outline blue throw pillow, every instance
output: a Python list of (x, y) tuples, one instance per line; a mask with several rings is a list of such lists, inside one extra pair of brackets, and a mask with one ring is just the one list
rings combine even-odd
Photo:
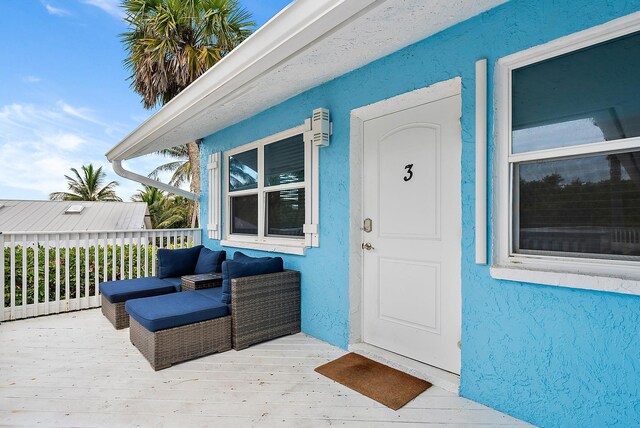
[(271, 257), (252, 257), (245, 254), (239, 251), (235, 251), (233, 261), (237, 261), (239, 262), (246, 263), (258, 261), (263, 261), (270, 260), (273, 258)]
[(222, 286), (222, 303), (231, 304), (231, 280), (237, 278), (281, 272), (283, 271), (283, 259), (278, 257), (267, 260), (244, 263), (236, 261), (224, 261), (222, 264), (222, 273), (223, 277)]
[(158, 278), (180, 277), (185, 275), (189, 275), (193, 274), (198, 260), (198, 257), (203, 246), (199, 245), (191, 248), (181, 249), (159, 249), (157, 254), (158, 262)]
[(201, 251), (198, 258), (197, 263), (195, 267), (194, 274), (202, 274), (221, 273), (222, 262), (226, 259), (226, 253), (224, 250), (220, 251), (213, 251), (205, 247)]

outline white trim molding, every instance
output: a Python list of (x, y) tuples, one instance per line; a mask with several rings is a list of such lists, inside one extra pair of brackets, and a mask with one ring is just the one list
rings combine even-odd
[(217, 240), (221, 239), (221, 203), (222, 199), (221, 190), (221, 160), (220, 151), (209, 155), (208, 164), (209, 200), (208, 203), (208, 224), (207, 228), (209, 238)]
[(513, 70), (626, 35), (640, 31), (640, 11), (601, 25), (511, 55), (498, 60), (495, 73), (495, 113), (494, 136), (495, 146), (493, 176), (494, 201), (493, 254), (491, 272), (493, 278), (538, 284), (640, 295), (640, 263), (632, 260), (619, 260), (590, 257), (563, 256), (558, 254), (540, 255), (521, 254), (513, 251), (512, 207), (514, 203), (511, 188), (514, 162), (549, 159), (594, 153), (623, 151), (640, 147), (640, 137), (564, 148), (557, 148), (511, 155), (511, 90)]
[(475, 260), (476, 264), (483, 265), (487, 264), (487, 59), (481, 59), (476, 62), (475, 77), (476, 81), (475, 104), (476, 102), (475, 127), (476, 146), (475, 181)]
[(350, 204), (349, 269), (349, 299), (350, 303), (349, 344), (362, 343), (362, 297), (363, 257), (361, 245), (363, 241), (362, 232), (363, 208), (363, 172), (364, 122), (396, 112), (461, 94), (462, 81), (460, 77), (455, 78), (435, 84), (352, 110), (350, 121), (350, 155), (349, 159), (350, 179)]

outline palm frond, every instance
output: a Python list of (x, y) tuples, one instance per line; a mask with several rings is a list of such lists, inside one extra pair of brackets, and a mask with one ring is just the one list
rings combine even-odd
[(115, 190), (118, 185), (117, 181), (112, 181), (103, 186), (103, 184), (106, 174), (102, 171), (102, 167), (95, 169), (92, 164), (81, 166), (82, 174), (75, 168), (71, 168), (72, 176), (65, 175), (69, 192), (54, 192), (49, 195), (50, 200), (89, 201), (122, 201), (117, 195)]

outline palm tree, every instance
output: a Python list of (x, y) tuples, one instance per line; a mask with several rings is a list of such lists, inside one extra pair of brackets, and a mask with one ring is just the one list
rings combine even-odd
[[(250, 13), (239, 5), (239, 0), (124, 0), (123, 5), (130, 30), (121, 36), (129, 54), (124, 63), (131, 72), (132, 89), (142, 96), (144, 108), (153, 108), (159, 105), (164, 105), (194, 81), (250, 35), (254, 26)], [(180, 153), (178, 160), (162, 166), (163, 170), (174, 171), (182, 170), (179, 174), (189, 178), (191, 192), (200, 192), (200, 169), (199, 146), (197, 142), (191, 142), (177, 149)], [(198, 207), (196, 202), (193, 207), (192, 227), (197, 223)], [(166, 151), (162, 153), (174, 158), (175, 152)]]
[(123, 201), (115, 194), (115, 188), (119, 184), (115, 181), (112, 181), (103, 186), (106, 175), (102, 170), (102, 166), (95, 170), (92, 164), (81, 166), (82, 172), (82, 176), (76, 168), (70, 168), (75, 177), (65, 176), (68, 182), (69, 192), (54, 192), (49, 195), (50, 200), (65, 201)]
[(153, 229), (176, 228), (188, 227), (190, 218), (189, 206), (187, 202), (184, 198), (168, 196), (161, 190), (154, 187), (144, 186), (144, 188), (132, 196), (131, 200), (135, 202), (146, 202), (149, 208)]
[(158, 180), (161, 173), (166, 172), (172, 173), (169, 184), (179, 187), (185, 183), (189, 182), (191, 175), (191, 170), (187, 145), (178, 146), (162, 150), (157, 153), (169, 158), (175, 159), (175, 160), (159, 166), (154, 169), (149, 175), (150, 178)]
[(190, 214), (188, 200), (185, 198), (178, 196), (166, 198), (163, 210), (159, 214), (158, 218), (156, 219), (157, 223), (157, 228), (161, 229), (166, 228), (184, 228), (189, 227), (189, 220)]

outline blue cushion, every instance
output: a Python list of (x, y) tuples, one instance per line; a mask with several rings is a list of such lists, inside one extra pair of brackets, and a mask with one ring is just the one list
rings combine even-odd
[(228, 310), (227, 306), (218, 301), (205, 297), (194, 291), (189, 291), (173, 294), (126, 301), (125, 311), (145, 328), (152, 332), (222, 317), (228, 315)]
[(271, 260), (273, 258), (271, 257), (252, 257), (245, 254), (239, 251), (235, 251), (233, 261), (238, 261), (244, 263), (259, 261)]
[(245, 263), (234, 261), (225, 261), (222, 265), (222, 273), (223, 277), (222, 286), (222, 302), (226, 304), (231, 304), (231, 280), (236, 278), (281, 272), (283, 271), (283, 260), (279, 256), (268, 260)]
[(158, 278), (179, 277), (193, 274), (198, 260), (198, 257), (203, 246), (199, 245), (191, 248), (179, 249), (169, 250), (171, 249), (159, 249), (157, 254), (158, 262)]
[(212, 287), (214, 288), (209, 288), (197, 290), (195, 290), (195, 292), (205, 297), (213, 299), (221, 302), (222, 292), (222, 288), (220, 287)]
[(162, 280), (167, 282), (174, 286), (175, 290), (175, 291), (180, 292), (181, 290), (181, 277), (175, 277), (171, 278), (163, 278)]
[(221, 273), (221, 268), (222, 263), (226, 258), (226, 251), (213, 251), (205, 247), (201, 251), (198, 258), (197, 263), (195, 267), (194, 274), (202, 274)]
[(135, 299), (172, 293), (176, 291), (173, 285), (168, 282), (155, 277), (113, 281), (103, 283), (99, 286), (102, 294), (110, 303), (118, 303), (126, 301), (130, 299)]

